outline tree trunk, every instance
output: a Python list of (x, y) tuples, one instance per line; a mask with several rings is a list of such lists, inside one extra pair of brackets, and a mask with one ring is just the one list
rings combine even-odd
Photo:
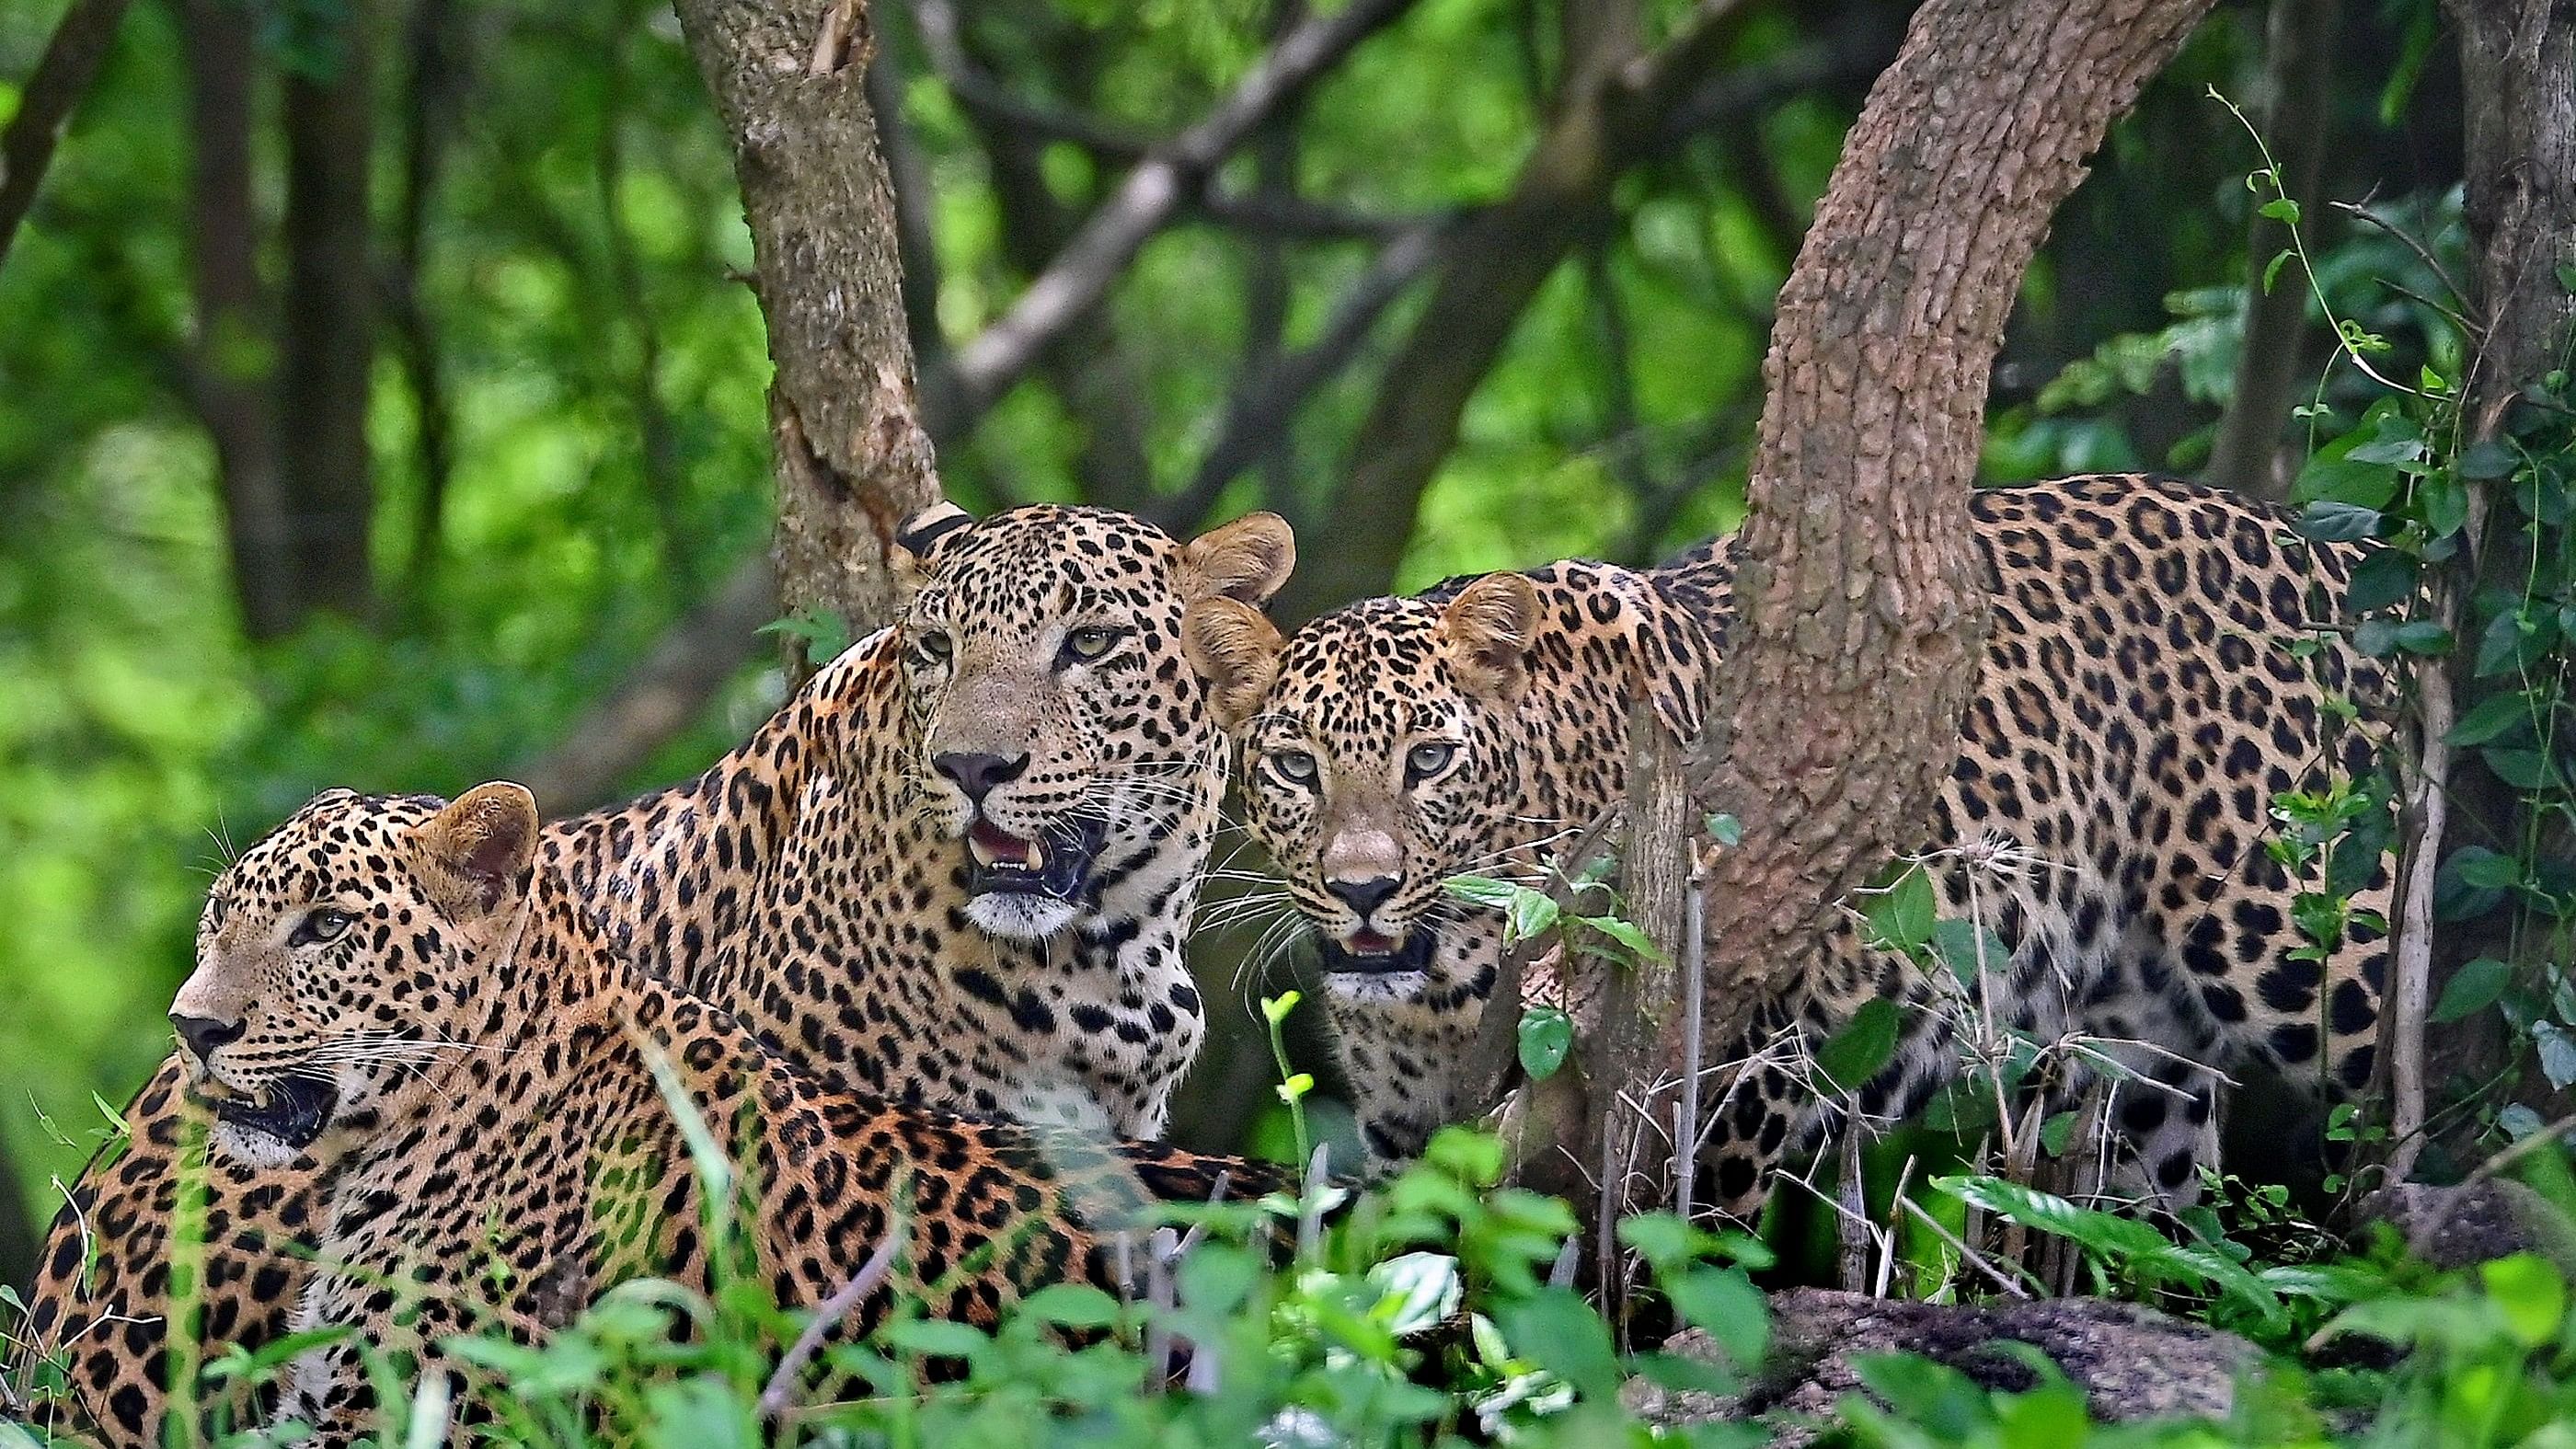
[(189, 123), (192, 151), (190, 210), (196, 335), (188, 372), (191, 400), (214, 445), (235, 588), (246, 634), (255, 641), (276, 638), (291, 630), (300, 617), (271, 400), (276, 357), (258, 268), (259, 226), (252, 178), (257, 49), (253, 16), (231, 0), (184, 0), (180, 14), (189, 79)]
[(289, 73), (284, 98), (286, 193), (284, 227), (288, 285), (283, 304), (277, 402), (278, 452), (290, 543), (291, 583), (301, 607), (367, 618), (374, 600), (369, 544), (373, 487), (367, 430), (374, 352), (375, 278), (371, 256), (372, 60), (376, 37), (371, 6), (355, 3), (327, 33), (331, 42), (312, 73)]
[[(932, 448), (921, 423), (902, 297), (892, 189), (865, 91), (864, 70), (876, 39), (862, 0), (678, 0), (677, 17), (732, 140), (775, 374), (769, 396), (779, 520), (773, 548), (782, 601), (793, 612), (836, 612), (858, 633), (889, 618), (893, 601), (886, 561), (894, 530), (905, 517), (940, 497)], [(791, 672), (801, 662), (802, 646), (791, 639)]]
[[(2210, 483), (2276, 502), (2286, 500), (2292, 473), (2282, 468), (2282, 435), (2306, 368), (2301, 344), (2307, 333), (2308, 288), (2294, 266), (2284, 266), (2267, 290), (2262, 282), (2272, 258), (2293, 244), (2289, 226), (2258, 214), (2249, 233), (2250, 283), (2244, 311), (2244, 345), (2227, 410), (2221, 419), (2205, 476)], [(2333, 62), (2341, 0), (2273, 0), (2267, 31), (2265, 136), (2283, 170), (2279, 184), (2305, 211), (2315, 210), (2333, 107)]]
[[(1701, 753), (1702, 801), (1742, 822), (1744, 845), (1717, 853), (1709, 870), (1703, 1033), (1711, 1043), (1737, 1040), (1758, 1006), (1814, 966), (1844, 897), (1898, 850), (1915, 844), (1936, 788), (1954, 760), (1959, 721), (1974, 689), (1986, 610), (1985, 589), (1964, 506), (1980, 448), (1989, 369), (2028, 261), (2109, 126), (2178, 47), (2211, 0), (1932, 0), (1916, 13), (1897, 60), (1872, 88), (1782, 294), (1765, 371), (1768, 393), (1750, 482), (1750, 514), (1737, 543), (1736, 614)], [(1678, 1021), (1662, 1058), (1680, 1056)]]
[(2466, 386), (2471, 430), (2491, 436), (2516, 388), (2559, 365), (2575, 300), (2556, 274), (2557, 265), (2576, 259), (2576, 26), (2576, 16), (2562, 0), (2455, 0), (2447, 6), (2460, 30), (2467, 158), (2465, 208), (2476, 272), (2479, 309), (2488, 329)]
[[(2514, 432), (2523, 388), (2564, 363), (2576, 303), (2558, 270), (2576, 259), (2576, 9), (2559, 0), (2455, 0), (2446, 7), (2460, 32), (2466, 218), (2473, 266), (2471, 310), (2481, 323), (2461, 395), (2466, 436), (2472, 444)], [(2527, 839), (2521, 797), (2484, 769), (2451, 774), (2451, 752), (2443, 737), (2470, 682), (2471, 652), (2461, 651), (2425, 679), (2404, 824), (2399, 912), (2381, 1046), (2390, 1094), (2391, 1178), (2408, 1176), (2424, 1143), (2432, 1065), (2427, 1059), (2424, 1020), (2437, 964), (2451, 968), (2480, 953), (2514, 954), (2514, 942), (2478, 924), (2437, 934), (2429, 900), (2451, 810), (2473, 822), (2478, 839)], [(2465, 536), (2472, 548), (2434, 581), (2435, 616), (2456, 625), (2467, 599), (2488, 588), (2517, 589), (2531, 560), (2511, 509), (2491, 509), (2484, 491), (2473, 494)], [(2501, 1041), (2453, 1039), (2444, 1052), (2447, 1068), (2478, 1079), (2509, 1067)]]

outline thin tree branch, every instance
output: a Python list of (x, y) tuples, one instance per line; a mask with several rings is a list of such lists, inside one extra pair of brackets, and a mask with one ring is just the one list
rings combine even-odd
[(0, 139), (0, 259), (4, 261), (17, 229), (30, 209), (70, 115), (90, 87), (112, 44), (128, 0), (75, 0), (57, 26), (41, 58), (20, 93), (18, 110)]
[(1386, 307), (1439, 258), (1448, 222), (1422, 225), (1393, 241), (1347, 291), (1312, 344), (1277, 357), (1235, 389), (1215, 440), (1187, 485), (1178, 493), (1149, 507), (1149, 513), (1168, 527), (1186, 531), (1202, 521), (1226, 486), (1261, 457), (1317, 389), (1341, 373), (1357, 355)]
[(952, 368), (958, 406), (968, 419), (977, 416), (1033, 365), (1040, 348), (1072, 318), (1094, 307), (1142, 245), (1177, 214), (1216, 166), (1262, 123), (1369, 36), (1406, 12), (1416, 0), (1355, 0), (1338, 11), (1300, 24), (1279, 40), (1202, 120), (1145, 158), (1005, 314), (956, 351)]
[(1738, 0), (1706, 0), (1662, 49), (1639, 57), (1609, 45), (1592, 51), (1582, 72), (1568, 72), (1554, 117), (1532, 149), (1507, 197), (1477, 215), (1447, 249), (1430, 299), (1386, 373), (1378, 400), (1356, 434), (1336, 512), (1369, 522), (1341, 547), (1306, 560), (1281, 605), (1283, 617), (1300, 618), (1350, 598), (1384, 592), (1411, 535), (1423, 488), (1454, 445), (1463, 411), (1533, 297), (1568, 253), (1612, 222), (1611, 184), (1653, 144), (1669, 111), (1696, 90), (1737, 29)]
[(552, 750), (524, 764), (512, 776), (528, 786), (550, 814), (575, 813), (613, 798), (621, 782), (634, 774), (659, 748), (695, 719), (706, 703), (757, 650), (757, 631), (777, 614), (777, 574), (765, 550), (745, 562), (716, 592), (657, 642), (634, 672)]
[(416, 412), (414, 453), (419, 476), (413, 523), (412, 551), (401, 593), (413, 608), (421, 607), (440, 558), (448, 482), (453, 469), (452, 413), (438, 337), (420, 300), (420, 281), (429, 241), (428, 211), (441, 174), (444, 151), (462, 82), (464, 28), (456, 23), (453, 0), (419, 0), (408, 28), (409, 71), (400, 210), (392, 258), (383, 287), (388, 324)]

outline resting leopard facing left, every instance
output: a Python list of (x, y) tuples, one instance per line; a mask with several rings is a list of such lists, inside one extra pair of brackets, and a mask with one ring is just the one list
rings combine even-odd
[(419, 1351), (427, 1372), (462, 1370), (436, 1344), (456, 1331), (541, 1334), (613, 1284), (653, 1274), (704, 1290), (714, 1274), (702, 1190), (673, 1096), (734, 1151), (753, 1268), (783, 1306), (815, 1306), (831, 1298), (890, 1233), (900, 1236), (891, 1276), (854, 1306), (847, 1331), (865, 1334), (903, 1293), (944, 1317), (984, 1325), (1026, 1290), (1068, 1278), (1117, 1287), (1113, 1233), (1138, 1225), (1156, 1200), (1267, 1193), (1287, 1185), (1279, 1169), (1056, 1129), (948, 1116), (829, 1090), (794, 1068), (731, 1015), (651, 979), (620, 957), (562, 874), (536, 867), (539, 821), (525, 789), (492, 783), (454, 801), (326, 792), (254, 847), (215, 882), (201, 924), (199, 962), (171, 1006), (196, 1092), (214, 1099), (214, 1151), (253, 1164), (306, 1153), (321, 1163), (325, 1187), (315, 1269), (293, 1317), (297, 1331), (352, 1324), (359, 1334), (296, 1360), (278, 1414), (315, 1424), (322, 1444), (348, 1444), (372, 1426), (373, 1400), (360, 1345)]
[[(2372, 768), (2362, 731), (2336, 728), (2348, 700), (2377, 701), (2385, 683), (2333, 627), (2359, 549), (2295, 538), (2281, 512), (2214, 489), (2127, 475), (1975, 491), (1968, 510), (1992, 589), (1982, 676), (1925, 844), (1974, 846), (2017, 869), (1984, 883), (1990, 918), (2010, 957), (1989, 976), (1996, 1012), (2041, 1039), (2088, 1032), (2138, 1077), (2115, 1089), (2135, 1190), (2187, 1197), (2209, 1143), (2217, 1071), (2259, 1064), (2332, 1096), (2370, 1079), (2385, 945), (2360, 921), (2321, 965), (2293, 916), (2294, 885), (2266, 852), (2276, 795)], [(1580, 561), (1444, 584), (1419, 597), (1366, 600), (1309, 622), (1285, 642), (1257, 613), (1217, 602), (1192, 609), (1184, 632), (1237, 736), (1246, 819), (1323, 948), (1331, 1013), (1373, 1152), (1409, 1157), (1433, 1128), (1488, 1108), (1461, 1095), (1470, 1044), (1501, 958), (1502, 922), (1445, 894), (1451, 874), (1534, 872), (1540, 842), (1581, 827), (1622, 794), (1630, 702), (1642, 697), (1676, 737), (1695, 735), (1731, 605), (1726, 544), (1649, 573)], [(1823, 1113), (1800, 1083), (1799, 1057), (1874, 994), (1911, 1003), (1898, 1059), (1857, 1095), (1870, 1117), (1908, 1116), (1956, 1069), (1937, 987), (1844, 931), (1756, 1036), (1720, 1060), (1758, 1064), (1707, 1089), (1716, 1205), (1741, 1213), (1758, 1206), (1772, 1161), (1819, 1130)], [(1956, 858), (1935, 874), (1945, 916), (1970, 915)], [(2362, 913), (2385, 912), (2385, 879), (2354, 898)]]
[[(826, 1081), (926, 1105), (1075, 1122), (1137, 1137), (1155, 1135), (1202, 1031), (1201, 1005), (1181, 952), (1223, 789), (1222, 735), (1177, 639), (1183, 606), (1216, 593), (1258, 606), (1293, 567), (1293, 539), (1277, 517), (1257, 513), (1183, 543), (1137, 517), (1041, 504), (975, 521), (945, 504), (904, 525), (894, 561), (907, 594), (902, 620), (832, 660), (745, 743), (696, 779), (545, 828), (541, 849), (631, 962), (735, 1013), (770, 1046)], [(172, 1258), (170, 1230), (182, 1198), (172, 1164), (203, 1119), (185, 1104), (175, 1055), (126, 1109), (131, 1148), (85, 1171), (48, 1235), (10, 1375), (22, 1386), (60, 1376), (60, 1407), (117, 1445), (160, 1445), (169, 1376), (228, 1347), (255, 1348), (284, 1329), (316, 1224), (309, 1158), (260, 1167), (216, 1159), (191, 1214), (207, 1244), (202, 1272)]]

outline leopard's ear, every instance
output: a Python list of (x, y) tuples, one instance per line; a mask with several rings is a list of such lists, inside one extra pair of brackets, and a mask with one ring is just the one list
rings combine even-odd
[(1184, 547), (1183, 602), (1216, 597), (1229, 598), (1257, 609), (1265, 606), (1285, 583), (1294, 568), (1296, 549), (1291, 525), (1275, 513), (1256, 511), (1204, 533)]
[(955, 504), (942, 500), (912, 515), (897, 527), (887, 561), (895, 582), (898, 599), (907, 599), (936, 574), (943, 547), (975, 522), (974, 518)]
[(1188, 604), (1181, 621), (1181, 643), (1189, 663), (1209, 684), (1212, 709), (1223, 728), (1237, 730), (1253, 716), (1277, 677), (1279, 657), (1285, 643), (1275, 626), (1254, 606), (1220, 594)]
[(490, 782), (466, 792), (418, 828), (413, 839), (426, 892), (440, 909), (460, 923), (476, 923), (513, 907), (526, 891), (526, 876), (534, 856), (540, 824), (534, 797), (525, 787), (511, 782)]
[(1537, 591), (1528, 578), (1516, 573), (1496, 573), (1475, 580), (1446, 606), (1434, 632), (1454, 672), (1466, 690), (1506, 707), (1517, 705), (1529, 682), (1528, 654), (1535, 641), (1541, 611)]

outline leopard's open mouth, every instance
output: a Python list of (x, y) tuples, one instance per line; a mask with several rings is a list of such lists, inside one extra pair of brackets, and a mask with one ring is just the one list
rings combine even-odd
[(243, 1094), (212, 1079), (189, 1088), (191, 1098), (212, 1109), (220, 1123), (269, 1136), (298, 1151), (312, 1144), (329, 1125), (340, 1096), (334, 1084), (319, 1078), (298, 1075), (278, 1078), (258, 1094)]
[(1091, 896), (1094, 869), (1106, 835), (1100, 822), (1083, 817), (1068, 825), (1048, 826), (1036, 837), (1015, 836), (979, 815), (970, 828), (966, 839), (968, 859), (967, 885), (970, 895), (1001, 894), (1043, 896), (1081, 905)]
[(1417, 926), (1398, 939), (1365, 927), (1341, 942), (1326, 936), (1322, 944), (1322, 968), (1326, 974), (1388, 975), (1427, 970), (1436, 944), (1435, 934), (1429, 927)]

